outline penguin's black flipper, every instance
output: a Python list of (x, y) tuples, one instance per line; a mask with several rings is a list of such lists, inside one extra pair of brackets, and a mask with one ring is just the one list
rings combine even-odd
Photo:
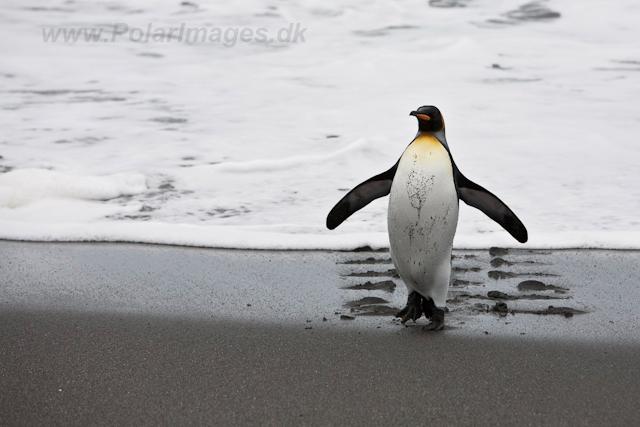
[(455, 179), (458, 189), (459, 198), (467, 204), (480, 210), (503, 227), (507, 231), (517, 240), (521, 243), (525, 243), (528, 239), (528, 234), (524, 225), (507, 205), (496, 196), (484, 188), (467, 179), (454, 164), (454, 169)]
[(354, 213), (376, 199), (388, 195), (398, 166), (399, 160), (392, 168), (363, 182), (354, 188), (337, 203), (329, 213), (326, 222), (327, 229), (333, 230)]

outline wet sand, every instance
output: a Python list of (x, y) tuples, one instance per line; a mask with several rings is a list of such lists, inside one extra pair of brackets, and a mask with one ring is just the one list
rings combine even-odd
[[(608, 251), (492, 251), (456, 251), (453, 262), (457, 284), (451, 287), (447, 328), (441, 333), (427, 333), (420, 328), (426, 321), (404, 327), (387, 314), (407, 297), (403, 285), (390, 273), (386, 253), (227, 251), (141, 245), (103, 244), (51, 244), (0, 242), (0, 425), (336, 425), (421, 425), (437, 423), (464, 425), (625, 425), (640, 423), (640, 338), (637, 332), (638, 252)], [(562, 313), (543, 315), (529, 314), (552, 304), (585, 312), (568, 317)], [(358, 284), (392, 280), (399, 286), (352, 288)], [(491, 278), (490, 271), (511, 272), (502, 279)], [(366, 312), (372, 306), (382, 315)], [(505, 303), (506, 311), (492, 309)]]

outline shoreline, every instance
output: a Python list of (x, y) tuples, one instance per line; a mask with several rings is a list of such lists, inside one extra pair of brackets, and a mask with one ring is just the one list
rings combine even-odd
[[(389, 252), (389, 247), (387, 246), (373, 248), (370, 246), (362, 246), (352, 249), (302, 249), (254, 248), (206, 246), (168, 243), (160, 243), (140, 241), (116, 240), (38, 240), (22, 239), (0, 238), (0, 242), (28, 243), (43, 244), (122, 244), (158, 246), (163, 247), (187, 248), (238, 251), (260, 251), (283, 252), (343, 252), (347, 253), (354, 252)], [(526, 247), (505, 245), (507, 246), (465, 247), (453, 247), (453, 251), (479, 251), (495, 249), (502, 249), (515, 252), (520, 251), (610, 251), (633, 252), (640, 252), (640, 248), (625, 248), (586, 246), (564, 247)]]

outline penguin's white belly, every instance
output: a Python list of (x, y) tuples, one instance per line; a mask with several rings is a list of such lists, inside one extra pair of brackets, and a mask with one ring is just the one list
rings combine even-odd
[(437, 307), (444, 309), (451, 271), (451, 252), (458, 219), (458, 199), (453, 176), (453, 169), (448, 152), (436, 138), (429, 134), (422, 134), (405, 151), (400, 161), (391, 187), (388, 214), (388, 228), (392, 258), (398, 272), (410, 291), (416, 291), (424, 297), (432, 298)]

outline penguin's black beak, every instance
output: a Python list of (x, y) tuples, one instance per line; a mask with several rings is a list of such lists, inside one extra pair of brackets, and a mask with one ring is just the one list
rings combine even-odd
[(409, 114), (416, 117), (419, 119), (427, 121), (429, 121), (432, 119), (427, 115), (418, 113), (417, 111), (413, 111)]

